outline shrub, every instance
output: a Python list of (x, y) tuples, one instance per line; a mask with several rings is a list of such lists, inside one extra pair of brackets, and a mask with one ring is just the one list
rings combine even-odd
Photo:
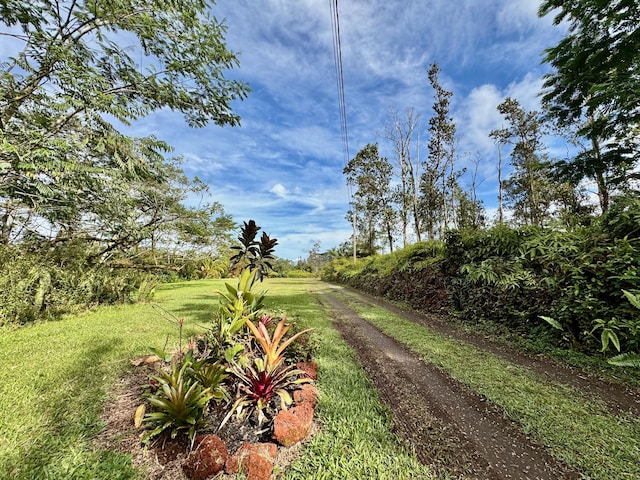
[[(417, 309), (431, 312), (450, 308), (464, 322), (490, 324), (518, 333), (538, 336), (544, 330), (559, 342), (568, 340), (572, 347), (596, 353), (601, 349), (602, 332), (616, 331), (621, 350), (634, 349), (638, 341), (634, 328), (623, 327), (634, 324), (636, 313), (630, 303), (624, 300), (623, 291), (638, 291), (640, 279), (640, 228), (636, 223), (640, 217), (640, 199), (627, 199), (619, 204), (599, 222), (567, 231), (528, 227), (513, 228), (503, 225), (480, 231), (449, 231), (442, 242), (423, 242), (389, 254), (361, 259), (355, 265), (348, 259), (336, 259), (325, 267), (323, 279), (340, 282), (373, 294), (408, 303)], [(562, 335), (550, 328), (539, 316), (551, 317), (563, 327)]]
[(33, 252), (11, 246), (0, 246), (0, 264), (2, 271), (0, 278), (0, 288), (4, 294), (0, 297), (0, 325), (9, 324), (24, 324), (42, 319), (54, 318), (64, 313), (85, 309), (95, 305), (119, 303), (132, 301), (134, 297), (149, 297), (153, 289), (153, 281), (150, 275), (139, 271), (116, 269), (101, 265), (90, 266), (86, 262), (86, 252), (81, 250), (78, 245), (71, 245), (51, 252), (39, 251)]

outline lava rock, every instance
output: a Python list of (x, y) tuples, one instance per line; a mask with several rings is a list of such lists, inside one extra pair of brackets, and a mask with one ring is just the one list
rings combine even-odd
[(307, 402), (296, 406), (290, 410), (283, 410), (278, 413), (274, 419), (274, 429), (273, 438), (279, 443), (284, 446), (291, 446), (307, 437), (311, 429), (314, 410), (311, 403)]
[(308, 361), (310, 362), (299, 362), (296, 364), (296, 368), (303, 371), (309, 378), (313, 380), (317, 380), (318, 372), (318, 365), (314, 362)]
[(227, 473), (231, 474), (235, 474), (241, 471), (246, 476), (247, 480), (270, 480), (277, 451), (277, 445), (270, 443), (252, 443), (245, 442), (234, 454), (227, 459), (225, 468)]
[(311, 409), (316, 407), (318, 396), (318, 392), (316, 388), (311, 384), (303, 384), (301, 387), (293, 392), (294, 401), (297, 406), (306, 403), (311, 405)]
[(222, 471), (228, 459), (228, 449), (224, 441), (216, 435), (197, 435), (194, 444), (194, 449), (182, 466), (184, 473), (191, 480), (203, 480)]

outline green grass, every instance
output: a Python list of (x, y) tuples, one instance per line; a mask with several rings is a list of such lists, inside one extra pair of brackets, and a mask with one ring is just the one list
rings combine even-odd
[[(149, 353), (149, 346), (162, 347), (168, 340), (171, 347), (177, 345), (178, 328), (149, 304), (139, 304), (104, 308), (79, 316), (68, 316), (59, 321), (42, 323), (15, 330), (0, 330), (0, 478), (31, 479), (137, 479), (141, 475), (131, 465), (129, 457), (115, 452), (97, 450), (91, 440), (103, 427), (98, 416), (114, 382), (131, 368), (129, 360), (136, 356)], [(158, 289), (157, 300), (162, 306), (185, 319), (185, 331), (193, 333), (209, 318), (215, 298), (211, 292), (216, 284), (211, 282), (192, 282), (188, 284), (173, 284)]]
[(388, 410), (382, 405), (376, 392), (364, 371), (356, 361), (354, 354), (332, 327), (322, 308), (308, 291), (324, 287), (318, 281), (281, 280), (269, 282), (269, 302), (278, 307), (282, 308), (304, 328), (312, 327), (321, 341), (314, 360), (318, 362), (320, 395), (317, 414), (323, 429), (306, 444), (302, 456), (288, 467), (285, 479), (422, 479), (435, 478), (425, 466), (420, 465), (416, 459), (400, 448), (396, 437), (389, 432), (390, 419)]
[(445, 370), (454, 378), (466, 384), (504, 409), (508, 416), (520, 424), (525, 431), (532, 434), (550, 447), (556, 456), (576, 466), (590, 478), (599, 479), (611, 479), (640, 478), (640, 421), (631, 414), (611, 414), (602, 403), (584, 397), (570, 387), (552, 384), (533, 373), (465, 343), (442, 336), (380, 308), (350, 300), (347, 295), (347, 300), (358, 313), (389, 335), (407, 345), (425, 360)]
[[(130, 369), (129, 359), (149, 352), (149, 347), (176, 346), (179, 330), (150, 305), (142, 304), (97, 309), (82, 316), (69, 316), (59, 321), (38, 324), (20, 329), (0, 329), (0, 479), (138, 479), (143, 474), (133, 468), (129, 456), (96, 448), (92, 440), (103, 428), (99, 415), (114, 383)], [(323, 429), (305, 447), (302, 458), (293, 463), (286, 478), (346, 478), (432, 478), (428, 470), (400, 447), (395, 436), (389, 432), (389, 415), (350, 350), (342, 341), (310, 291), (323, 286), (316, 280), (273, 279), (266, 282), (268, 308), (285, 311), (304, 326), (314, 327), (321, 342), (316, 358), (320, 368), (318, 417)], [(159, 286), (155, 299), (163, 308), (185, 319), (185, 334), (201, 331), (211, 319), (217, 302), (211, 291), (222, 286), (223, 281), (196, 281)]]

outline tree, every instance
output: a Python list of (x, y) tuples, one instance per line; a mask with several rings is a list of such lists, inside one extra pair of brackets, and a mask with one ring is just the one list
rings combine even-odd
[(498, 163), (497, 167), (498, 185), (498, 223), (502, 225), (504, 218), (504, 184), (502, 172), (503, 172), (503, 168), (502, 145), (507, 144), (510, 136), (509, 131), (503, 127), (502, 128), (492, 131), (489, 136), (496, 142), (498, 149)]
[(508, 123), (508, 127), (492, 131), (489, 135), (502, 143), (510, 142), (513, 146), (511, 154), (511, 160), (513, 171), (510, 176), (504, 183), (504, 187), (506, 199), (511, 201), (511, 205), (514, 210), (514, 217), (527, 224), (541, 226), (547, 217), (552, 199), (549, 195), (550, 181), (547, 167), (543, 159), (541, 151), (543, 147), (542, 138), (542, 129), (538, 113), (534, 111), (528, 112), (523, 109), (517, 100), (507, 97), (497, 108)]
[(414, 229), (417, 241), (421, 241), (421, 232), (419, 212), (419, 194), (418, 190), (419, 172), (419, 158), (413, 163), (411, 152), (411, 144), (415, 130), (418, 124), (419, 116), (415, 114), (413, 108), (408, 108), (405, 113), (405, 118), (402, 122), (396, 112), (391, 110), (391, 124), (387, 125), (386, 136), (393, 144), (396, 155), (396, 161), (399, 168), (400, 176), (399, 189), (397, 193), (399, 200), (400, 208), (399, 213), (402, 223), (403, 246), (407, 246), (407, 232), (409, 221), (409, 217), (413, 217)]
[(156, 181), (164, 155), (171, 148), (153, 137), (130, 138), (117, 129), (116, 121), (125, 125), (163, 108), (183, 112), (189, 126), (199, 127), (211, 122), (221, 125), (238, 125), (239, 117), (231, 111), (231, 101), (245, 97), (249, 90), (243, 83), (224, 78), (224, 72), (237, 65), (237, 58), (224, 44), (225, 26), (209, 14), (209, 3), (205, 0), (187, 0), (177, 3), (170, 0), (77, 0), (70, 2), (43, 0), (1, 0), (0, 5), (0, 34), (11, 38), (18, 46), (11, 57), (3, 58), (0, 82), (0, 241), (6, 243), (20, 237), (28, 229), (68, 230), (84, 215), (86, 203), (93, 201), (95, 210), (103, 199), (102, 188), (109, 183), (119, 182), (130, 192), (140, 180)]
[(430, 68), (428, 74), (429, 82), (434, 91), (433, 115), (429, 121), (429, 130), (428, 157), (426, 161), (422, 162), (423, 172), (420, 179), (421, 210), (424, 228), (430, 239), (435, 238), (437, 228), (441, 223), (446, 230), (454, 213), (455, 185), (454, 162), (456, 126), (449, 114), (452, 92), (445, 90), (438, 81), (439, 67), (435, 62)]
[(563, 127), (576, 126), (579, 134), (588, 140), (589, 147), (572, 158), (559, 162), (556, 167), (559, 173), (575, 184), (583, 178), (593, 179), (597, 185), (601, 212), (608, 210), (611, 190), (625, 185), (635, 176), (633, 169), (639, 155), (640, 83), (640, 5), (634, 0), (607, 2), (596, 0), (544, 0), (538, 13), (541, 17), (555, 11), (554, 23), (568, 22), (570, 31), (556, 46), (546, 50), (544, 59), (555, 71), (547, 75), (544, 83), (543, 100), (551, 117)]
[(393, 243), (395, 223), (395, 212), (393, 208), (394, 193), (390, 185), (392, 180), (393, 168), (386, 157), (380, 157), (377, 144), (368, 144), (351, 159), (343, 171), (347, 178), (347, 183), (356, 188), (352, 198), (352, 207), (357, 213), (356, 225), (364, 238), (364, 250), (370, 253), (375, 252), (379, 229), (384, 232), (389, 247), (393, 252)]
[(473, 159), (474, 168), (471, 174), (471, 181), (468, 191), (463, 190), (456, 182), (454, 193), (457, 223), (457, 228), (461, 230), (476, 230), (485, 226), (486, 222), (486, 217), (482, 200), (477, 198), (477, 188), (479, 183), (477, 178), (481, 158), (477, 154)]
[(243, 222), (241, 229), (241, 236), (237, 237), (241, 245), (235, 245), (231, 247), (236, 253), (230, 260), (233, 269), (242, 269), (247, 268), (252, 271), (256, 270), (256, 279), (262, 281), (264, 277), (268, 276), (270, 270), (273, 270), (271, 262), (274, 258), (274, 249), (278, 242), (274, 237), (273, 239), (265, 232), (262, 233), (260, 240), (256, 240), (257, 234), (261, 229), (253, 219), (248, 222)]

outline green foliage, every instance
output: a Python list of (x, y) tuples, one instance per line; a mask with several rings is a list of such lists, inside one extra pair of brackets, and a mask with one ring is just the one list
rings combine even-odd
[(228, 374), (224, 365), (218, 361), (212, 363), (209, 358), (203, 358), (193, 362), (188, 369), (190, 369), (189, 374), (206, 389), (211, 389), (213, 399), (220, 400), (226, 397), (226, 390), (220, 386), (225, 378), (227, 378)]
[[(431, 312), (448, 307), (459, 313), (461, 321), (497, 329), (509, 335), (538, 337), (543, 336), (549, 341), (596, 355), (610, 348), (624, 352), (640, 350), (640, 326), (632, 304), (623, 300), (626, 292), (636, 292), (640, 286), (640, 240), (637, 236), (638, 201), (633, 197), (619, 199), (602, 220), (587, 227), (577, 227), (567, 231), (530, 226), (515, 228), (500, 224), (488, 230), (468, 231), (449, 231), (442, 242), (419, 243), (393, 253), (359, 260), (355, 265), (347, 259), (337, 259), (325, 268), (323, 279), (339, 282)], [(554, 330), (544, 330), (548, 324)]]
[(221, 428), (233, 414), (241, 418), (247, 413), (256, 415), (260, 426), (267, 417), (265, 411), (268, 413), (270, 401), (276, 396), (280, 399), (280, 409), (286, 410), (293, 400), (289, 391), (300, 384), (311, 382), (308, 377), (303, 376), (303, 372), (283, 362), (269, 363), (266, 358), (254, 358), (252, 363), (243, 368), (233, 364), (231, 368), (235, 377), (239, 380), (238, 391), (234, 404), (222, 423)]
[(439, 79), (440, 67), (434, 62), (428, 70), (428, 76), (429, 82), (434, 92), (433, 115), (429, 120), (429, 130), (428, 154), (427, 159), (421, 162), (423, 172), (419, 181), (421, 227), (431, 240), (437, 234), (448, 229), (455, 214), (453, 206), (455, 199), (455, 191), (459, 189), (457, 182), (458, 174), (454, 172), (453, 165), (455, 155), (456, 133), (456, 125), (450, 114), (450, 105), (453, 92), (444, 89)]
[[(591, 333), (602, 327), (601, 338), (603, 352), (607, 350), (609, 341), (615, 346), (619, 353), (621, 350), (618, 333), (624, 333), (624, 338), (627, 342), (627, 348), (634, 350), (640, 350), (640, 315), (636, 314), (633, 318), (626, 320), (618, 321), (615, 317), (606, 322), (598, 319)], [(623, 366), (640, 368), (640, 353), (626, 352), (609, 359), (609, 363), (618, 366)], [(640, 310), (640, 297), (637, 292), (636, 294), (623, 290), (624, 295), (631, 305)]]
[(224, 258), (206, 258), (202, 259), (200, 269), (200, 278), (206, 279), (215, 278), (222, 278), (226, 275), (228, 270), (227, 263)]
[(640, 354), (636, 353), (625, 353), (613, 357), (609, 359), (609, 363), (613, 365), (621, 367), (625, 367), (640, 368)]
[(216, 290), (220, 303), (219, 310), (210, 332), (210, 337), (215, 349), (220, 350), (229, 346), (235, 348), (236, 343), (234, 337), (243, 330), (247, 320), (257, 317), (264, 305), (265, 292), (255, 293), (252, 290), (259, 270), (251, 270), (247, 268), (241, 271), (237, 284), (237, 288), (225, 282), (226, 291)]
[[(386, 157), (380, 157), (377, 144), (368, 144), (358, 152), (354, 158), (350, 159), (343, 171), (349, 185), (355, 188), (350, 204), (355, 214), (355, 219), (358, 238), (362, 239), (360, 248), (370, 254), (376, 251), (376, 244), (381, 243), (387, 243), (390, 249), (393, 250), (393, 241), (397, 214), (393, 207), (395, 193), (391, 187), (393, 172), (392, 165)], [(353, 221), (351, 213), (349, 220)]]
[(9, 324), (24, 324), (39, 320), (58, 317), (64, 313), (81, 310), (100, 304), (126, 303), (134, 299), (143, 300), (151, 296), (156, 283), (150, 274), (128, 270), (116, 269), (100, 264), (92, 266), (85, 264), (86, 251), (81, 249), (79, 244), (71, 244), (52, 252), (40, 251), (29, 252), (17, 247), (0, 245), (0, 265), (2, 272), (0, 279), (0, 288), (3, 293), (0, 299), (0, 325)]
[(603, 231), (615, 238), (628, 238), (635, 239), (640, 237), (640, 197), (635, 196), (626, 196), (615, 198), (607, 212), (600, 218), (600, 223), (602, 227)]
[(554, 328), (558, 330), (563, 331), (564, 329), (562, 325), (556, 320), (550, 317), (540, 315), (539, 317), (543, 320), (545, 321)]
[(640, 118), (637, 107), (640, 101), (640, 59), (636, 52), (640, 49), (638, 29), (640, 22), (640, 9), (637, 2), (630, 0), (611, 2), (588, 0), (546, 0), (541, 3), (539, 15), (554, 15), (554, 23), (569, 27), (567, 34), (557, 45), (546, 50), (544, 59), (554, 70), (545, 77), (543, 100), (551, 117), (564, 127), (577, 128), (577, 135), (584, 139), (585, 145), (577, 156), (560, 164), (561, 173), (576, 183), (585, 177), (596, 181), (601, 208), (604, 213), (609, 208), (609, 194), (616, 188), (627, 185), (635, 175), (633, 171), (638, 159), (637, 125)]
[(261, 228), (252, 219), (247, 222), (243, 222), (241, 229), (241, 235), (238, 239), (241, 245), (235, 245), (230, 248), (233, 250), (238, 250), (237, 254), (231, 257), (231, 262), (233, 267), (246, 268), (256, 272), (256, 278), (261, 281), (269, 272), (272, 268), (271, 261), (274, 257), (273, 255), (274, 249), (277, 244), (277, 239), (271, 239), (264, 231), (258, 242), (256, 237)]
[[(13, 39), (2, 52), (0, 83), (0, 131), (0, 169), (2, 176), (0, 183), (0, 242), (7, 243), (26, 230), (39, 231), (34, 227), (46, 221), (64, 237), (73, 237), (78, 223), (101, 227), (98, 235), (95, 228), (83, 233), (97, 241), (114, 233), (109, 224), (121, 223), (133, 204), (145, 203), (149, 194), (161, 192), (166, 171), (164, 156), (171, 148), (154, 137), (132, 138), (120, 132), (109, 118), (126, 125), (153, 112), (166, 108), (183, 113), (188, 124), (197, 128), (213, 122), (219, 125), (238, 125), (239, 117), (232, 112), (231, 102), (247, 97), (248, 88), (239, 81), (226, 79), (223, 74), (238, 64), (237, 58), (224, 44), (225, 26), (211, 15), (207, 1), (188, 0), (176, 5), (171, 1), (127, 0), (100, 3), (84, 0), (58, 4), (45, 0), (23, 1), (7, 0), (0, 3), (0, 33)], [(158, 218), (149, 209), (142, 228), (155, 227)], [(147, 67), (140, 67), (140, 54), (145, 54)], [(119, 240), (130, 242), (136, 238), (123, 238)]]
[(149, 394), (147, 400), (155, 410), (144, 417), (144, 422), (153, 429), (145, 434), (142, 439), (143, 443), (164, 432), (169, 430), (171, 438), (175, 438), (181, 431), (186, 431), (190, 440), (194, 438), (197, 428), (203, 419), (211, 399), (218, 401), (226, 398), (226, 392), (221, 384), (226, 377), (225, 369), (219, 364), (206, 362), (208, 359), (194, 360), (193, 351), (189, 350), (183, 359), (173, 358), (170, 371), (160, 370), (159, 375), (151, 378), (157, 383), (157, 392)]
[[(247, 266), (241, 271), (236, 288), (227, 282), (225, 291), (216, 290), (220, 303), (219, 311), (205, 341), (190, 341), (193, 346), (182, 356), (182, 337), (183, 319), (176, 320), (179, 326), (179, 346), (176, 354), (172, 355), (172, 372), (161, 371), (159, 376), (152, 379), (159, 384), (157, 391), (149, 396), (149, 403), (157, 410), (144, 417), (146, 423), (154, 428), (142, 437), (146, 441), (166, 431), (170, 431), (172, 438), (185, 429), (192, 440), (197, 425), (203, 418), (210, 400), (225, 401), (230, 408), (220, 424), (219, 429), (234, 415), (241, 418), (247, 411), (256, 412), (259, 424), (263, 423), (267, 413), (272, 412), (271, 401), (274, 397), (280, 398), (280, 408), (285, 409), (292, 403), (291, 392), (298, 384), (311, 381), (300, 371), (286, 362), (291, 357), (286, 350), (311, 329), (306, 329), (284, 338), (294, 324), (287, 324), (285, 315), (270, 331), (270, 326), (274, 323), (270, 315), (262, 312), (265, 294), (256, 294), (251, 291), (259, 272), (257, 268), (252, 269)], [(193, 350), (197, 345), (203, 347), (197, 358)], [(167, 360), (166, 353), (155, 350), (160, 358)], [(259, 349), (265, 354), (256, 354)], [(251, 321), (257, 319), (257, 325)]]
[[(219, 274), (219, 265), (192, 265), (193, 260), (204, 255), (224, 259), (234, 224), (218, 202), (208, 201), (208, 189), (200, 180), (188, 178), (180, 168), (180, 158), (166, 158), (172, 147), (154, 137), (133, 138), (122, 133), (109, 119), (125, 125), (165, 107), (183, 113), (191, 126), (238, 124), (240, 118), (231, 111), (231, 102), (245, 97), (249, 89), (239, 81), (225, 79), (223, 73), (237, 65), (237, 58), (224, 45), (225, 26), (212, 17), (207, 2), (188, 0), (177, 6), (173, 2), (125, 1), (98, 3), (86, 0), (55, 4), (45, 0), (25, 2), (9, 0), (0, 3), (0, 34), (12, 39), (0, 56), (0, 246), (16, 245), (23, 252), (22, 269), (8, 272), (3, 281), (12, 283), (0, 324), (10, 321), (21, 323), (54, 316), (72, 307), (148, 298), (154, 289), (141, 272), (156, 272), (176, 279)], [(186, 206), (185, 199), (200, 196), (200, 207)], [(145, 55), (147, 67), (141, 68), (136, 51)], [(118, 40), (127, 37), (126, 46)]]
[(446, 278), (443, 273), (444, 249), (442, 243), (437, 241), (428, 241), (415, 244), (387, 255), (378, 255), (361, 259), (355, 264), (347, 258), (336, 258), (326, 265), (321, 277), (325, 280), (343, 283), (376, 295), (410, 304), (417, 308), (434, 312), (446, 308), (448, 297), (445, 284)]
[(289, 270), (283, 275), (287, 278), (307, 278), (316, 277), (316, 274), (313, 273), (309, 271), (303, 270), (296, 268)]

